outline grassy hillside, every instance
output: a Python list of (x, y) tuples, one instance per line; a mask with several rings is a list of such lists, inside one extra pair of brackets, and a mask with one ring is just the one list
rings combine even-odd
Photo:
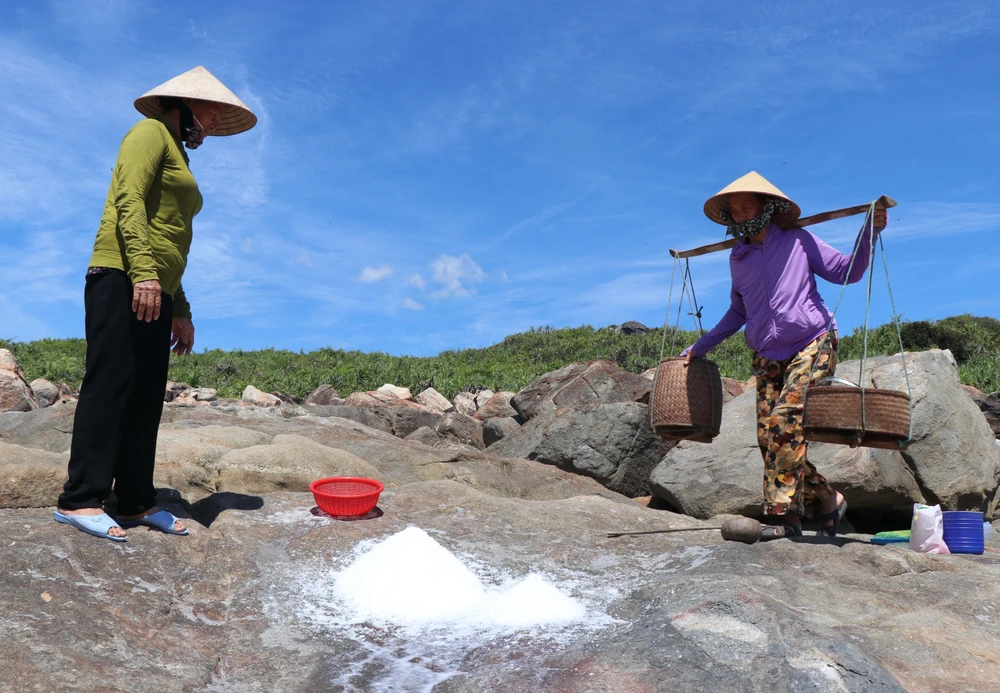
[[(443, 352), (433, 357), (412, 357), (325, 348), (306, 353), (269, 349), (257, 351), (208, 351), (185, 357), (171, 357), (170, 379), (199, 387), (215, 387), (221, 396), (238, 396), (248, 383), (266, 391), (277, 391), (304, 397), (322, 383), (331, 383), (341, 394), (374, 389), (386, 382), (410, 388), (415, 392), (431, 384), (449, 398), (461, 390), (479, 387), (517, 391), (529, 383), (534, 377), (572, 362), (600, 358), (608, 359), (633, 372), (641, 372), (657, 364), (663, 332), (658, 329), (639, 337), (616, 334), (613, 328), (582, 327), (557, 330), (545, 327), (510, 336), (490, 347)], [(921, 350), (935, 347), (951, 349), (959, 363), (961, 380), (986, 392), (1000, 391), (1000, 320), (963, 315), (932, 322), (906, 322), (901, 326), (906, 350)], [(84, 340), (45, 340), (23, 343), (0, 340), (0, 347), (12, 349), (22, 365), (29, 380), (41, 377), (78, 387), (83, 377), (85, 349)], [(748, 379), (751, 354), (741, 334), (736, 334), (710, 355), (724, 375), (742, 380)], [(888, 323), (869, 333), (869, 353), (875, 356), (898, 352), (896, 330)], [(842, 337), (840, 360), (860, 357), (862, 337), (856, 333)], [(694, 341), (694, 333), (681, 331), (676, 334), (677, 350)], [(672, 335), (668, 333), (668, 351)]]

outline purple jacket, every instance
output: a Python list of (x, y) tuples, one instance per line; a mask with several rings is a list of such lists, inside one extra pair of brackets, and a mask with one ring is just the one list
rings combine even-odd
[(817, 289), (815, 274), (834, 284), (853, 283), (862, 278), (869, 264), (870, 242), (867, 226), (859, 235), (858, 256), (848, 277), (851, 256), (843, 254), (802, 228), (783, 230), (771, 223), (763, 244), (747, 244), (743, 239), (731, 250), (730, 267), (732, 280), (731, 306), (717, 325), (682, 353), (692, 350), (702, 357), (746, 324), (746, 341), (759, 355), (776, 360), (786, 360), (824, 333), (831, 321), (831, 315)]

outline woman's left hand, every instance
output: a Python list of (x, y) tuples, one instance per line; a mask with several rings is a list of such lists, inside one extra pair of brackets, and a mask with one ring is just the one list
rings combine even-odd
[(194, 342), (194, 327), (191, 318), (174, 318), (172, 321), (170, 346), (175, 354), (182, 355), (192, 354)]
[(876, 209), (874, 216), (874, 228), (879, 232), (886, 228), (888, 221), (887, 209)]

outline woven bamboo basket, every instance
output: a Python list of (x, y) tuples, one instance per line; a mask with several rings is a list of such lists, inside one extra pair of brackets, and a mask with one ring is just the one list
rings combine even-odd
[(657, 370), (650, 408), (652, 430), (662, 438), (688, 440), (709, 443), (718, 435), (721, 427), (723, 397), (721, 376), (716, 365), (705, 358), (695, 357), (688, 366), (684, 366), (685, 357), (670, 357), (661, 360)]
[[(910, 433), (910, 398), (906, 393), (892, 390), (837, 386), (816, 385), (808, 388), (803, 421), (804, 437), (810, 441), (889, 449), (904, 449)], [(862, 395), (865, 402), (862, 409)]]

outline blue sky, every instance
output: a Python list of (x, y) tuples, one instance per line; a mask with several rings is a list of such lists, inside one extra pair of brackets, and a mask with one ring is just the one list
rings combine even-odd
[[(139, 116), (131, 102), (145, 91), (197, 65), (206, 65), (260, 116), (256, 129), (232, 138), (211, 138), (191, 158), (205, 201), (184, 281), (201, 348), (348, 348), (420, 355), (493, 343), (532, 326), (606, 325), (631, 320), (662, 325), (672, 264), (668, 250), (721, 240), (723, 229), (702, 216), (704, 199), (753, 168), (795, 199), (806, 214), (868, 201), (885, 192), (900, 201), (884, 236), (898, 312), (913, 321), (957, 314), (998, 315), (996, 231), (1000, 229), (998, 91), (1000, 8), (993, 2), (576, 2), (394, 0), (390, 2), (163, 2), (123, 0), (3, 1), (0, 17), (0, 337), (22, 340), (83, 335), (83, 277), (119, 142)], [(728, 307), (729, 277), (724, 253), (691, 260), (707, 329)], [(864, 321), (864, 288), (850, 286), (838, 315), (843, 332)], [(843, 251), (861, 225), (857, 218), (813, 227), (813, 231)], [(884, 276), (877, 273), (871, 319), (875, 325), (890, 319)], [(826, 284), (820, 289), (832, 307), (840, 289)]]

